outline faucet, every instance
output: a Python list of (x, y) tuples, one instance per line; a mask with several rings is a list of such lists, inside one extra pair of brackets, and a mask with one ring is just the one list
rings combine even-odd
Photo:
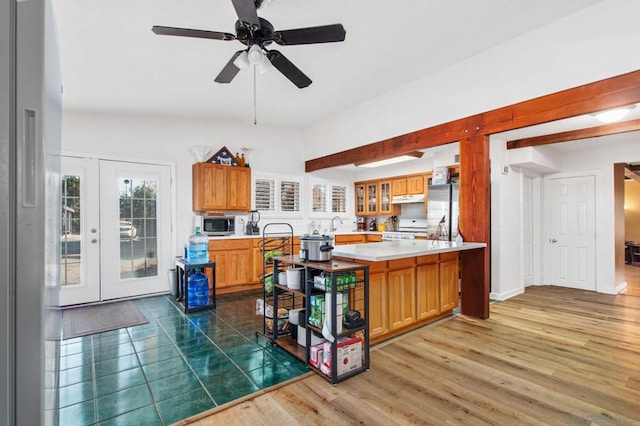
[(334, 232), (338, 229), (337, 228), (334, 223), (334, 222), (337, 218), (340, 222), (340, 224), (344, 224), (343, 223), (342, 219), (338, 216), (336, 216), (331, 219), (331, 223), (330, 232)]

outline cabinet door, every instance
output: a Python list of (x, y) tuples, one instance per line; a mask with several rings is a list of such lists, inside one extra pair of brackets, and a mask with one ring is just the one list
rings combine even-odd
[(228, 270), (228, 265), (229, 259), (228, 252), (224, 251), (219, 251), (209, 251), (209, 257), (210, 261), (215, 262), (216, 280), (216, 288), (221, 288), (225, 287), (229, 285)]
[(366, 242), (366, 236), (361, 234), (359, 235), (350, 234), (346, 235), (335, 235), (335, 245), (361, 244)]
[(244, 167), (234, 167), (226, 166), (227, 170), (227, 204), (226, 208), (230, 210), (237, 210), (246, 211), (251, 210), (251, 169)]
[(458, 294), (458, 261), (457, 259), (445, 261), (440, 263), (439, 274), (440, 272), (440, 305), (441, 313), (452, 309), (458, 306), (459, 297)]
[(386, 272), (381, 272), (377, 273), (370, 273), (369, 278), (369, 328), (370, 338), (385, 334), (389, 331), (388, 308), (389, 299), (388, 301), (387, 291)]
[(260, 282), (263, 272), (263, 257), (262, 250), (254, 246), (252, 249), (252, 271), (251, 282), (256, 283)]
[(417, 267), (416, 288), (416, 312), (417, 320), (425, 319), (436, 315), (440, 313), (440, 297), (439, 290), (440, 286), (439, 275), (439, 267), (438, 262)]
[(222, 166), (209, 163), (197, 163), (192, 166), (192, 210), (197, 211), (207, 211), (222, 210), (226, 208), (226, 189), (227, 185), (226, 176), (226, 170), (229, 166)]
[(395, 179), (391, 181), (392, 187), (391, 192), (393, 197), (394, 196), (398, 196), (407, 195), (407, 180), (404, 178), (398, 178), (400, 179)]
[(365, 215), (378, 215), (378, 201), (379, 203), (378, 194), (378, 182), (366, 183), (366, 198)]
[(355, 184), (355, 212), (357, 216), (361, 216), (365, 215), (365, 184)]
[(380, 198), (379, 211), (380, 214), (390, 214), (392, 209), (391, 198), (391, 181), (383, 181), (379, 183)]
[(251, 249), (242, 249), (238, 250), (232, 250), (228, 252), (228, 280), (227, 285), (231, 286), (236, 285), (248, 284), (251, 279)]
[(390, 330), (395, 330), (412, 324), (415, 320), (415, 268), (409, 268), (388, 272), (389, 325)]
[(423, 194), (425, 186), (424, 185), (424, 176), (420, 175), (421, 176), (416, 176), (407, 178), (407, 194), (411, 195), (418, 194)]

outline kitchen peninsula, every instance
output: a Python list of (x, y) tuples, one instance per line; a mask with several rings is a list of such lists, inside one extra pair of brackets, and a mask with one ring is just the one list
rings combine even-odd
[(396, 240), (376, 243), (339, 245), (334, 248), (333, 256), (345, 260), (368, 264), (370, 272), (369, 279), (369, 292), (370, 338), (372, 343), (386, 339), (450, 315), (458, 305), (459, 277), (459, 268), (458, 255), (460, 251), (482, 249), (486, 247), (486, 243), (461, 243), (446, 241), (422, 240)]

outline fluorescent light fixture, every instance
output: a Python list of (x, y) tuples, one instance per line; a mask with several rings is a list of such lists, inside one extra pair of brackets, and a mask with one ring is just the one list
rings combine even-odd
[(401, 155), (374, 161), (365, 161), (353, 163), (356, 167), (368, 167), (370, 168), (384, 166), (421, 158), (424, 153), (420, 151), (413, 151)]
[(611, 123), (616, 122), (624, 118), (636, 105), (631, 105), (631, 106), (603, 111), (593, 114), (595, 118), (599, 121), (603, 123)]

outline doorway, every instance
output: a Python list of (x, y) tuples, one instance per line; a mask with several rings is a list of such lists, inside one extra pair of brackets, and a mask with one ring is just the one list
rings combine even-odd
[(64, 306), (88, 303), (169, 291), (166, 272), (171, 266), (171, 166), (74, 157), (62, 157), (62, 214), (60, 276), (60, 304)]
[(548, 190), (545, 191), (548, 208), (546, 253), (547, 263), (550, 267), (546, 277), (548, 282), (561, 286), (595, 291), (595, 177), (591, 175), (572, 177), (551, 177), (546, 180)]

